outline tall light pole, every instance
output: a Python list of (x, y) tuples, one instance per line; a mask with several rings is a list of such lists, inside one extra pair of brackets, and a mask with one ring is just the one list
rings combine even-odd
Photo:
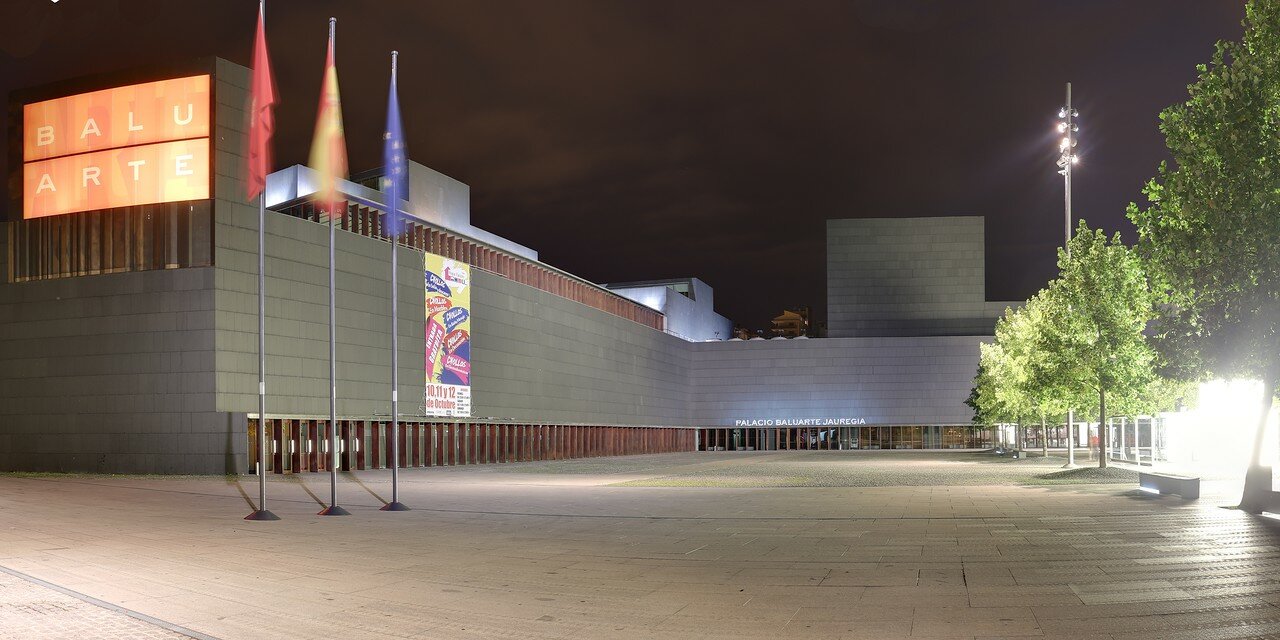
[[(1069, 81), (1066, 85), (1066, 102), (1058, 114), (1059, 118), (1058, 131), (1065, 135), (1060, 142), (1060, 156), (1057, 162), (1059, 174), (1064, 176), (1064, 246), (1067, 256), (1070, 257), (1070, 242), (1072, 224), (1071, 201), (1071, 183), (1073, 166), (1080, 161), (1076, 152), (1078, 126), (1075, 121), (1078, 116), (1077, 110), (1073, 108), (1071, 97), (1071, 85)], [(1069, 408), (1067, 422), (1068, 460), (1065, 467), (1075, 467), (1074, 450), (1074, 410)]]

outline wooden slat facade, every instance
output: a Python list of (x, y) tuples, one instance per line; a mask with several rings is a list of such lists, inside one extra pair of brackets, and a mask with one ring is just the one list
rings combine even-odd
[[(392, 458), (391, 437), (399, 437), (401, 468), (479, 464), (497, 464), (578, 458), (695, 451), (698, 447), (697, 430), (677, 427), (641, 427), (464, 422), (456, 423), (401, 421), (394, 435), (388, 420), (338, 420), (339, 448), (339, 470), (385, 469)], [(269, 418), (267, 424), (269, 454), (267, 460), (269, 473), (327, 472), (329, 459), (328, 420)], [(257, 459), (257, 419), (250, 417), (247, 424), (248, 450), (247, 470), (253, 472)]]

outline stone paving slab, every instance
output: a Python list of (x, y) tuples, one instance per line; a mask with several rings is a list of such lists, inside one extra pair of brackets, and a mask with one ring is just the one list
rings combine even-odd
[[(402, 471), (401, 499), (415, 510), (398, 514), (376, 511), (390, 491), (386, 470), (343, 474), (338, 496), (353, 516), (320, 518), (316, 496), (328, 496), (327, 474), (270, 477), (270, 507), (283, 521), (245, 522), (256, 479), (0, 475), (0, 564), (117, 605), (219, 638), (721, 638), (739, 640), (786, 638), (1249, 638), (1280, 634), (1280, 523), (1223, 508), (1228, 489), (1196, 502), (1145, 495), (1126, 485), (1026, 486), (1011, 482), (957, 486), (897, 486), (899, 453), (863, 455), (851, 463), (834, 451), (775, 455), (687, 454)], [(804, 488), (768, 486), (768, 465), (838, 466), (842, 485)], [(619, 482), (710, 471), (741, 476), (734, 486), (674, 487), (616, 486)], [(970, 455), (939, 455), (930, 473), (982, 478), (993, 465)], [(1000, 462), (1006, 471), (1032, 467)]]
[(64, 640), (71, 637), (80, 640), (163, 640), (176, 639), (189, 640), (189, 636), (84, 601), (61, 592), (4, 572), (0, 572), (0, 640)]

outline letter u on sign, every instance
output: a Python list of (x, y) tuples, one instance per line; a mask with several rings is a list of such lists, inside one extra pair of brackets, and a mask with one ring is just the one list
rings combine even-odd
[(28, 104), (23, 106), (23, 158), (26, 162), (126, 146), (210, 136), (210, 75), (199, 75), (107, 89)]

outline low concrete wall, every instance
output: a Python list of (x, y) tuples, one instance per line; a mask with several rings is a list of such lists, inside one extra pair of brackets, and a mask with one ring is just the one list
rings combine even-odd
[(215, 400), (214, 272), (213, 268), (111, 274), (0, 285), (0, 470), (190, 473), (223, 473), (236, 446), (225, 415), (216, 411)]

